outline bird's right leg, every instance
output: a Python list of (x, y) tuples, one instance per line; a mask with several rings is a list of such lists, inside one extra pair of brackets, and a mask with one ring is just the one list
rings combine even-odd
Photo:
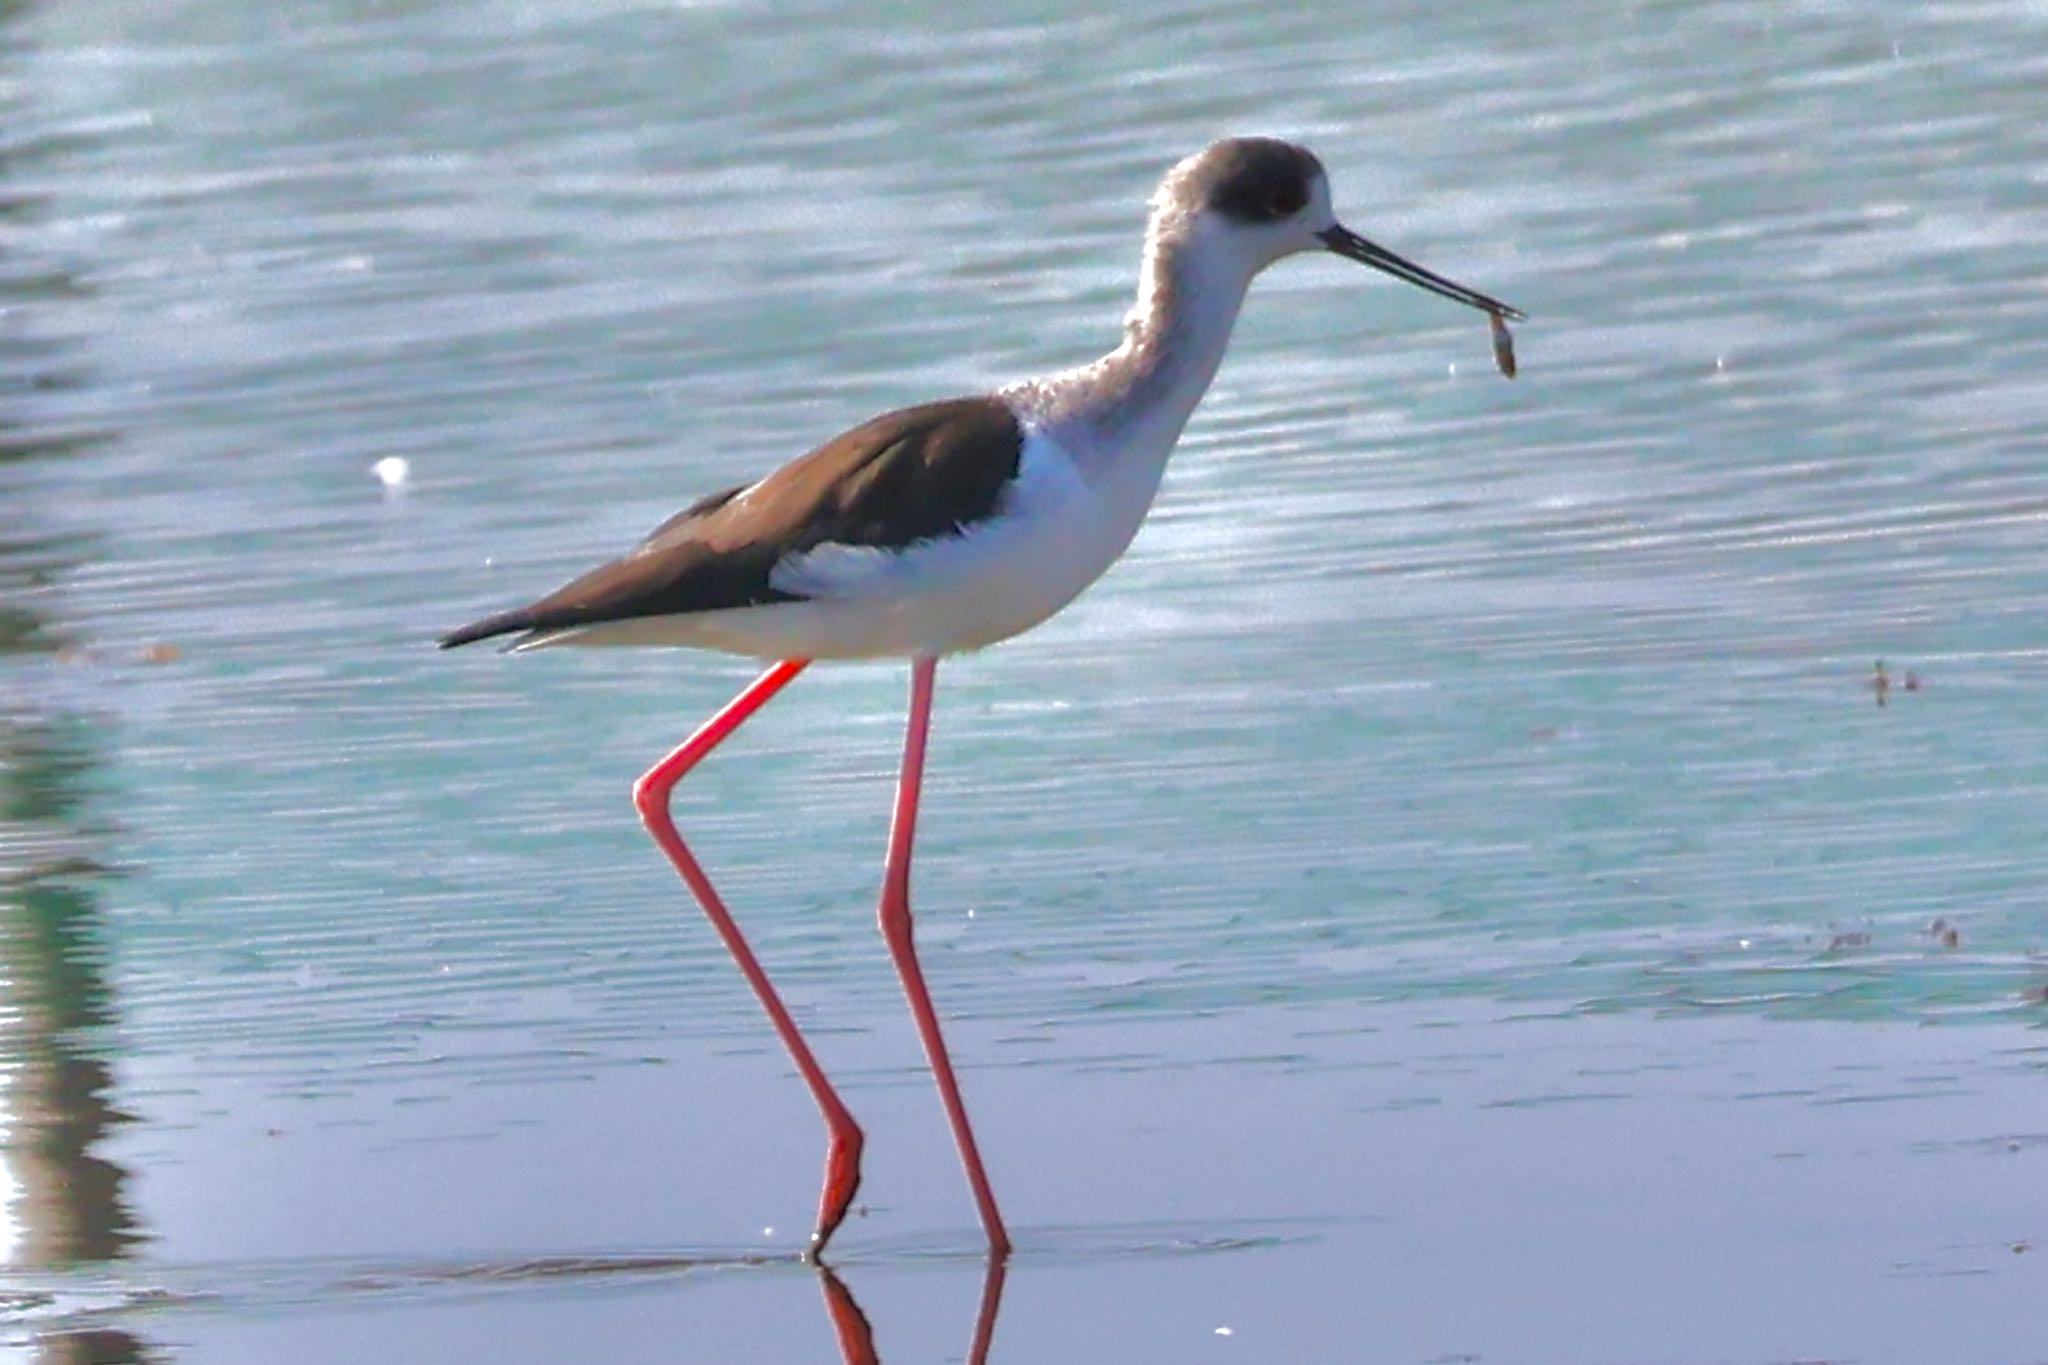
[(697, 899), (758, 998), (818, 1104), (828, 1130), (828, 1147), (818, 1220), (808, 1254), (814, 1260), (845, 1217), (858, 1185), (863, 1133), (834, 1090), (717, 892), (679, 835), (670, 813), (671, 793), (681, 778), (805, 668), (809, 660), (785, 660), (774, 665), (703, 725), (678, 748), (646, 772), (634, 786), (634, 800), (644, 824)]

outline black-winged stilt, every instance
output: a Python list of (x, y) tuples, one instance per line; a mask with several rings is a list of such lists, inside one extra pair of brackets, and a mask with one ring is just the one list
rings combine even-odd
[(1010, 1250), (915, 952), (909, 896), (911, 854), (938, 658), (991, 645), (1044, 622), (1099, 577), (1126, 549), (1150, 507), (1172, 447), (1219, 366), (1250, 280), (1268, 265), (1303, 250), (1329, 250), (1488, 313), (1503, 348), (1502, 319), (1523, 316), (1508, 304), (1447, 280), (1348, 230), (1335, 219), (1325, 170), (1309, 151), (1281, 140), (1233, 137), (1174, 165), (1152, 198), (1137, 300), (1120, 346), (1092, 364), (983, 394), (889, 412), (850, 430), (759, 480), (700, 500), (663, 524), (634, 549), (529, 605), (489, 616), (443, 636), (444, 648), (510, 634), (516, 651), (565, 645), (687, 645), (776, 662), (635, 785), (635, 802), (648, 829), (695, 895), (756, 993), (820, 1107), (829, 1132), (825, 1176), (811, 1256), (821, 1251), (844, 1218), (858, 1185), (862, 1132), (828, 1080), (719, 896), (677, 832), (668, 808), (675, 783), (815, 659), (898, 657), (912, 662), (909, 716), (878, 916), (935, 1076), (993, 1254)]

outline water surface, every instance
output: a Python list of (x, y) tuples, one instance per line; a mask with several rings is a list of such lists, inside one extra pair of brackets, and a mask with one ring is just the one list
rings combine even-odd
[[(1354, 227), (1531, 312), (1511, 385), (1470, 314), (1334, 260), (1290, 263), (1263, 279), (1129, 561), (1043, 631), (943, 670), (917, 886), (926, 959), (1019, 1243), (989, 1359), (2018, 1360), (2039, 1349), (2043, 919), (2045, 444), (2043, 16), (2023, 3), (1870, 10), (1822, 4), (1480, 6), (909, 6), (877, 18), (812, 4), (0, 4), (0, 1035), (11, 1217), (0, 1329), (23, 1359), (835, 1358), (829, 1287), (791, 1262), (815, 1197), (816, 1122), (737, 976), (630, 815), (627, 784), (750, 674), (716, 658), (437, 655), (434, 631), (546, 588), (705, 491), (745, 478), (878, 408), (978, 388), (1104, 350), (1131, 288), (1142, 197), (1165, 164), (1225, 131), (1283, 131), (1317, 148)], [(847, 1229), (842, 1272), (886, 1359), (964, 1358), (984, 1292), (973, 1218), (870, 917), (906, 685), (878, 664), (813, 670), (682, 792), (682, 817), (870, 1130), (867, 1215)]]

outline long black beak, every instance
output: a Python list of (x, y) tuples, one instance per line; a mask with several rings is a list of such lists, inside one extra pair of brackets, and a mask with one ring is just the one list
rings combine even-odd
[(1526, 315), (1510, 305), (1447, 279), (1409, 260), (1356, 234), (1341, 225), (1336, 225), (1319, 234), (1319, 238), (1332, 252), (1368, 265), (1445, 297), (1497, 316), (1515, 320), (1524, 320)]

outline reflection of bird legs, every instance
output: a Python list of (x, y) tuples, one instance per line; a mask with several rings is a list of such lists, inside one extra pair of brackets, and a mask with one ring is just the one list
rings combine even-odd
[(814, 1262), (819, 1275), (829, 1317), (836, 1333), (845, 1365), (879, 1365), (874, 1345), (871, 1324), (846, 1286), (830, 1267), (821, 1262)]
[(991, 1344), (997, 1315), (1001, 1301), (1006, 1273), (1005, 1258), (993, 1255), (988, 1263), (981, 1301), (978, 1310), (974, 1332), (966, 1365), (984, 1365)]
[[(847, 1286), (831, 1268), (819, 1262), (817, 1266), (828, 1314), (837, 1336), (845, 1365), (881, 1365), (874, 1344), (872, 1326)], [(1002, 1296), (1006, 1274), (1005, 1258), (992, 1256), (988, 1264), (966, 1365), (985, 1365)]]

